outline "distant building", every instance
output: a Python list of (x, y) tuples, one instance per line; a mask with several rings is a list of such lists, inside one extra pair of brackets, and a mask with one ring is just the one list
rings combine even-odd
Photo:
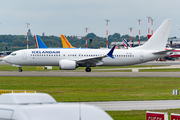
[(28, 29), (28, 38), (29, 36), (32, 37), (32, 34), (30, 29)]
[(45, 35), (44, 31), (42, 34), (42, 37), (46, 36)]
[[(113, 45), (117, 45), (115, 46), (119, 49), (123, 49), (124, 47), (123, 42), (111, 42), (110, 47), (110, 49)], [(137, 41), (133, 41), (135, 42), (128, 42), (128, 44), (133, 44), (133, 47), (139, 46), (139, 42)], [(147, 41), (143, 41), (142, 40), (141, 45), (145, 43)]]
[[(167, 43), (167, 47), (168, 46), (172, 48), (180, 48), (180, 38), (175, 38), (171, 39), (168, 39)], [(120, 49), (124, 48), (123, 42), (113, 42), (110, 44), (110, 48), (114, 45), (116, 45), (118, 49)], [(139, 46), (139, 42), (137, 41), (133, 41), (135, 42), (128, 42), (128, 44), (133, 44), (133, 47)], [(141, 41), (141, 45), (142, 45), (147, 41)]]

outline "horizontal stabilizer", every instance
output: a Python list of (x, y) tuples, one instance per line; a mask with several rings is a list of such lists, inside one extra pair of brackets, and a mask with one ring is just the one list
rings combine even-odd
[(156, 55), (167, 54), (167, 53), (172, 51), (176, 49), (169, 49), (171, 50), (167, 50), (155, 52), (152, 54)]

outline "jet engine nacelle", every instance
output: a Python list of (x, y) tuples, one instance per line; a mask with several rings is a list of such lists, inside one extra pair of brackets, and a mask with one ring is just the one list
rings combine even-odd
[(75, 70), (77, 65), (75, 61), (71, 60), (60, 60), (59, 63), (59, 69), (64, 70)]

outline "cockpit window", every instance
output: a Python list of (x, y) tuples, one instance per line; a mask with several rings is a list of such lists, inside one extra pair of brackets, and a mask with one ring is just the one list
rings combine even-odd
[(12, 56), (15, 56), (17, 54), (15, 53), (11, 53)]

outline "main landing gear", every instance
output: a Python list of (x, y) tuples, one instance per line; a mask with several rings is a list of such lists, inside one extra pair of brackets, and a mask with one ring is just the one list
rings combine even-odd
[(18, 71), (21, 72), (22, 72), (22, 68), (20, 66)]
[(91, 72), (91, 68), (89, 67), (88, 67), (84, 70), (87, 72)]

